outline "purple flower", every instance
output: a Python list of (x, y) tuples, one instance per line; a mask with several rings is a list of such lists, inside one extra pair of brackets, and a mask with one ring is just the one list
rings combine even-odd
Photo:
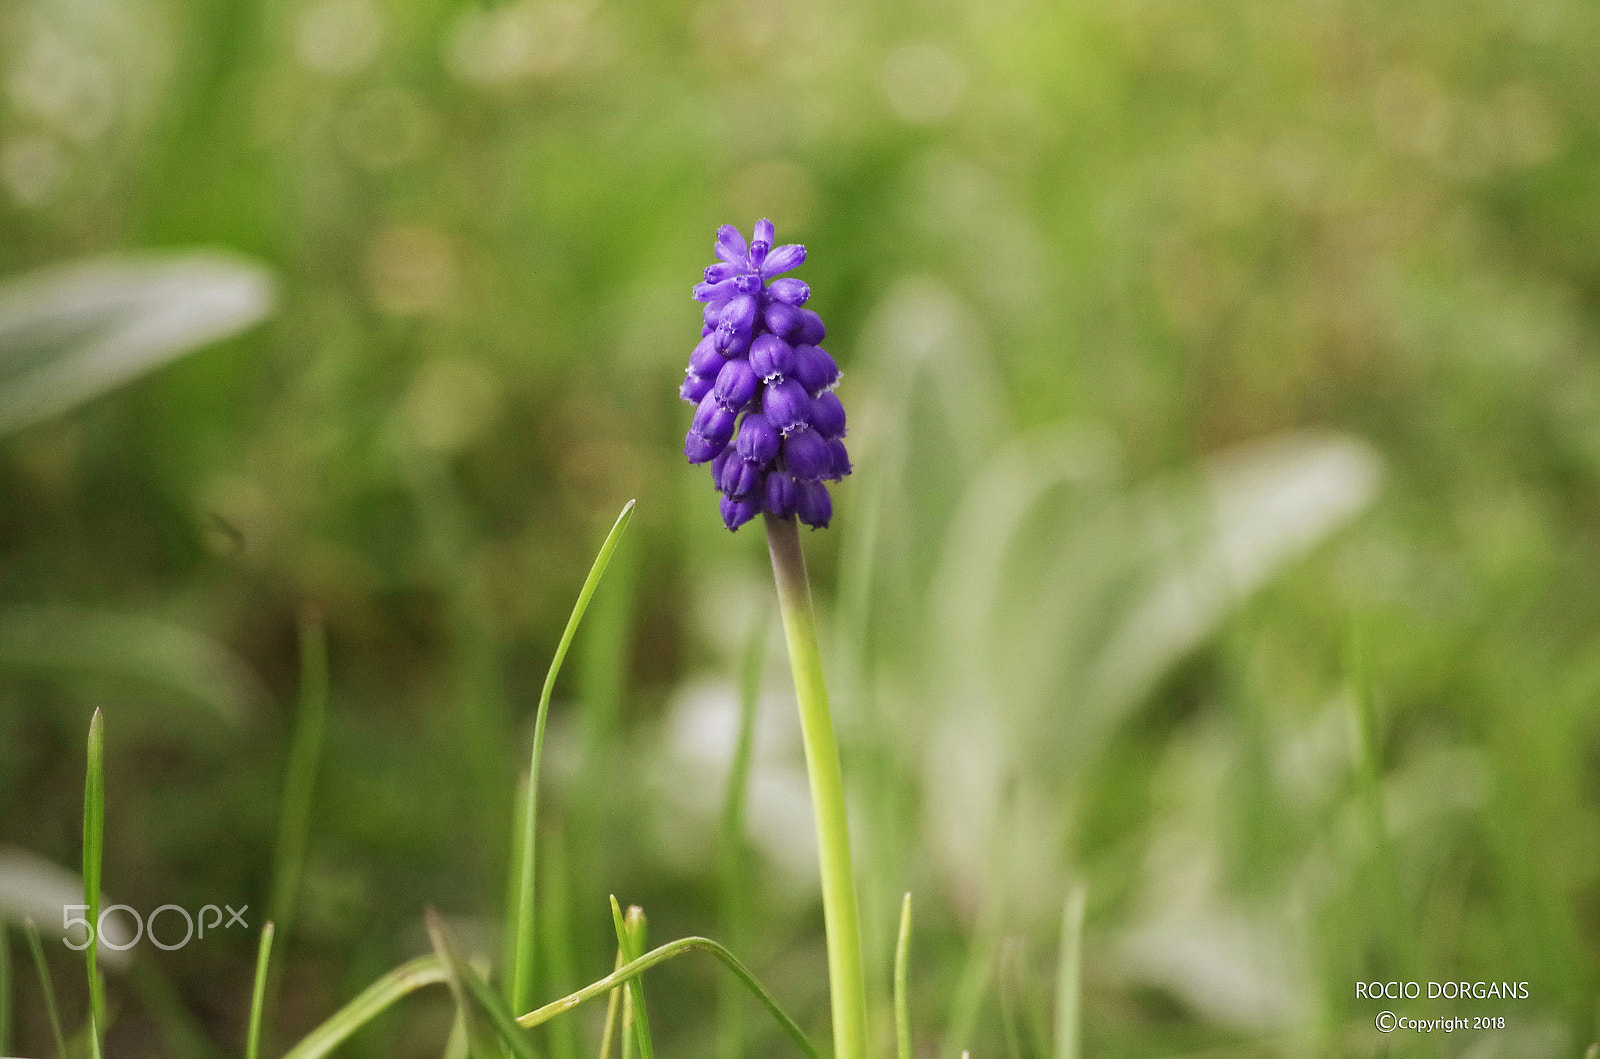
[(828, 334), (819, 315), (805, 306), (812, 292), (804, 281), (781, 275), (803, 265), (807, 251), (798, 244), (775, 245), (775, 227), (765, 218), (757, 223), (748, 242), (733, 225), (719, 228), (714, 251), (720, 260), (706, 269), (692, 296), (703, 305), (701, 339), (693, 351), (679, 395), (697, 407), (683, 449), (691, 464), (711, 463), (713, 483), (722, 494), (721, 516), (731, 531), (763, 511), (780, 518), (795, 517), (819, 529), (831, 521), (832, 503), (825, 481), (839, 481), (852, 470), (843, 442), (846, 414), (833, 390), (841, 375), (832, 357), (818, 346)]

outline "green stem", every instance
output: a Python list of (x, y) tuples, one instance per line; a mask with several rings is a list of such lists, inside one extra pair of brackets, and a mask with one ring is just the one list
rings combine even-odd
[(809, 584), (796, 520), (778, 518), (766, 515), (769, 545), (800, 714), (818, 843), (836, 1059), (867, 1059), (867, 1012), (858, 910), (852, 870), (843, 780), (821, 663)]

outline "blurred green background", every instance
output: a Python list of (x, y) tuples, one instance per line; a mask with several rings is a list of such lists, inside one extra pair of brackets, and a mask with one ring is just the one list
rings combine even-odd
[[(690, 297), (718, 225), (767, 217), (811, 251), (805, 277), (842, 368), (857, 474), (835, 490), (835, 527), (805, 537), (822, 605), (852, 808), (870, 969), (885, 1005), (899, 894), (918, 895), (912, 1002), (920, 1056), (1040, 1055), (1065, 893), (1087, 883), (1083, 1032), (1087, 1056), (1574, 1056), (1595, 1037), (1600, 918), (1600, 7), (1587, 0), (987, 0), (983, 4), (749, 0), (649, 4), (547, 0), (3, 0), (0, 15), (0, 343), (0, 906), (54, 928), (52, 865), (77, 865), (86, 721), (102, 707), (108, 730), (106, 894), (137, 909), (249, 903), (251, 925), (164, 953), (143, 942), (111, 976), (110, 1056), (237, 1054), (273, 865), (305, 628), (326, 627), (332, 689), (300, 884), (267, 1033), (281, 1049), (402, 958), (426, 950), (421, 911), (436, 905), (484, 955), (495, 953), (513, 795), (544, 670), (599, 538), (628, 497), (638, 512), (557, 688), (542, 805), (543, 997), (611, 969), (608, 892), (647, 908), (655, 940), (706, 932), (733, 945), (820, 1039), (826, 1037), (825, 965), (804, 776), (783, 654), (768, 644), (747, 823), (748, 885), (730, 895), (718, 883), (718, 821), (736, 729), (739, 662), (773, 602), (759, 530), (722, 531), (705, 471), (684, 466), (678, 381), (700, 321)], [(651, 974), (652, 1018), (664, 1056), (720, 1052), (716, 969), (689, 961)], [(350, 1055), (440, 1055), (451, 1012), (440, 990), (412, 998), (350, 1045)], [(1357, 980), (1528, 981), (1527, 1000), (1382, 1004), (1355, 998)], [(43, 1055), (50, 1037), (19, 933), (12, 933), (13, 1052)], [(1507, 1029), (1422, 1038), (1373, 1029), (1386, 1006), (1410, 1015), (1501, 1015)], [(45, 947), (70, 1022), (84, 1007), (80, 964), (48, 933)], [(742, 1054), (790, 1054), (751, 1007)], [(208, 253), (170, 275), (128, 250)], [(570, 1022), (591, 1055), (598, 1011)]]

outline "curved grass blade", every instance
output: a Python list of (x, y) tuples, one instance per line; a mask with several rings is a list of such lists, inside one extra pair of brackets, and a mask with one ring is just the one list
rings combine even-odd
[(246, 1059), (257, 1059), (259, 1052), (260, 1031), (264, 1006), (266, 985), (274, 934), (274, 923), (269, 920), (264, 925), (259, 943), (255, 977), (253, 988), (246, 1046)]
[(896, 1032), (897, 1059), (913, 1059), (913, 1053), (909, 1009), (909, 957), (912, 928), (912, 894), (908, 891), (903, 898), (895, 954), (893, 982), (893, 1002)]
[(1081, 956), (1086, 899), (1086, 887), (1079, 883), (1069, 891), (1064, 908), (1058, 968), (1054, 1031), (1054, 1059), (1077, 1059), (1080, 1054)]
[(636, 501), (630, 500), (624, 507), (602, 545), (580, 591), (553, 657), (542, 688), (536, 717), (525, 804), (520, 809), (512, 847), (520, 852), (513, 913), (506, 918), (513, 931), (511, 945), (512, 962), (508, 976), (508, 998), (514, 1010), (524, 1010), (532, 1001), (536, 922), (534, 914), (537, 816), (540, 762), (551, 696), (556, 679), (583, 616), (632, 516)]
[(400, 965), (375, 982), (287, 1052), (282, 1059), (318, 1059), (329, 1054), (352, 1035), (402, 997), (423, 987), (447, 982), (448, 974), (442, 961), (436, 956), (423, 956)]
[(252, 262), (235, 256), (205, 250), (174, 254), (111, 255), (44, 269), (0, 284), (0, 433), (9, 433), (51, 417), (198, 348), (251, 327), (272, 311), (274, 292), (270, 274)]
[[(473, 968), (461, 952), (436, 912), (429, 908), (426, 913), (427, 931), (437, 953), (445, 965), (449, 984), (464, 1022), (470, 1051), (475, 1059), (500, 1059), (498, 1043), (503, 1041), (517, 1059), (537, 1059), (528, 1035), (505, 1007), (503, 1001)], [(478, 1014), (488, 1015), (486, 1024), (477, 1018)]]
[(56, 1047), (57, 1059), (66, 1059), (67, 1051), (65, 1037), (60, 1019), (55, 993), (46, 962), (36, 923), (30, 917), (24, 921), (25, 934), (31, 950), (45, 1005), (47, 1017)]
[[(618, 943), (630, 960), (637, 959), (643, 952), (646, 937), (647, 923), (642, 909), (636, 905), (630, 906), (625, 917), (615, 896), (611, 894), (610, 903)], [(632, 1006), (632, 1021), (641, 1059), (653, 1059), (653, 1051), (641, 976), (628, 980), (628, 999)], [(630, 1022), (625, 1008), (624, 1023)]]
[(104, 801), (103, 759), (104, 755), (103, 715), (97, 707), (92, 717), (88, 733), (83, 832), (83, 866), (84, 899), (88, 909), (90, 939), (85, 949), (92, 1034), (98, 1051), (99, 1035), (105, 1028), (104, 984), (97, 965), (99, 938), (101, 874), (103, 853)]
[[(628, 962), (611, 974), (577, 991), (518, 1017), (516, 1022), (527, 1028), (534, 1027), (627, 983), (650, 968), (685, 953), (698, 950), (708, 952), (732, 972), (757, 998), (808, 1059), (822, 1059), (821, 1053), (794, 1021), (742, 963), (722, 945), (709, 938), (691, 936), (667, 943)], [(284, 1059), (303, 1059), (295, 1055)]]

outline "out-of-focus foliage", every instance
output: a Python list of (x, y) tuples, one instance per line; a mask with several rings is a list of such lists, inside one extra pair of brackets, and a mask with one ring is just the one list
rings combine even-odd
[[(553, 715), (543, 832), (558, 834), (540, 996), (610, 970), (607, 892), (648, 909), (655, 938), (717, 932), (716, 820), (735, 735), (737, 658), (770, 591), (758, 532), (723, 532), (703, 477), (682, 464), (678, 373), (699, 325), (688, 290), (718, 224), (770, 216), (811, 249), (805, 271), (845, 376), (857, 474), (837, 492), (835, 529), (806, 537), (828, 624), (884, 1052), (892, 1045), (887, 986), (900, 893), (918, 892), (912, 1015), (923, 1052), (997, 1054), (1046, 1042), (1060, 905), (1074, 879), (1089, 885), (1082, 968), (1085, 1054), (1382, 1054), (1356, 980), (1528, 980), (1527, 1001), (1421, 1006), (1408, 1014), (1505, 1014), (1507, 1031), (1448, 1038), (1440, 1054), (1566, 1056), (1593, 1040), (1600, 910), (1600, 290), (1600, 8), (1586, 0), (1013, 0), (924, 4), (725, 0), (647, 5), (571, 0), (5, 0), (0, 6), (0, 278), (127, 249), (218, 247), (263, 263), (278, 290), (271, 321), (0, 440), (0, 845), (0, 904), (14, 865), (76, 864), (83, 728), (95, 705), (107, 713), (106, 892), (131, 906), (266, 903), (305, 606), (325, 616), (333, 686), (299, 908), (277, 971), (267, 1041), (289, 1042), (402, 959), (428, 950), (422, 908), (439, 906), (464, 944), (493, 953), (514, 792), (538, 685), (600, 533), (626, 498), (639, 497), (637, 521), (592, 609)], [(768, 658), (748, 810), (754, 849), (748, 961), (810, 1028), (823, 1024), (822, 950), (803, 777), (781, 657)], [(113, 978), (112, 1055), (204, 1054), (242, 1040), (255, 940), (235, 932), (165, 954), (144, 946)], [(688, 1054), (716, 1040), (712, 972), (669, 964), (649, 980), (651, 1022), (662, 1054)], [(352, 1043), (353, 1055), (438, 1055), (450, 1026), (447, 999), (423, 994)], [(18, 973), (18, 1050), (49, 1046), (35, 988)], [(84, 1001), (69, 955), (47, 940), (68, 1013)], [(785, 1046), (746, 1015), (751, 1055)]]

